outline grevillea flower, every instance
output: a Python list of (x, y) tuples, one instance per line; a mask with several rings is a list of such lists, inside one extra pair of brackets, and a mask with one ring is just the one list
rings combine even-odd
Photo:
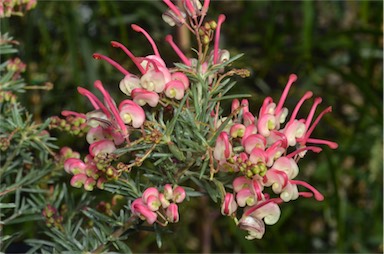
[(133, 101), (137, 103), (138, 105), (143, 106), (146, 104), (147, 104), (152, 107), (154, 107), (158, 104), (159, 100), (159, 95), (155, 92), (140, 88), (136, 88), (132, 90), (131, 94)]
[(178, 100), (182, 99), (184, 96), (185, 87), (183, 83), (181, 81), (177, 80), (173, 80), (169, 82), (168, 82), (165, 87), (165, 95), (170, 98), (174, 98)]
[(120, 103), (119, 108), (120, 115), (122, 119), (125, 124), (131, 124), (134, 128), (138, 128), (141, 127), (145, 120), (145, 113), (143, 109), (137, 104), (134, 102), (130, 100), (125, 100)]
[(231, 193), (226, 193), (225, 198), (224, 196), (224, 201), (221, 208), (221, 213), (228, 216), (232, 214), (236, 211), (238, 206), (235, 199), (233, 194)]
[(178, 208), (177, 204), (173, 203), (172, 203), (167, 207), (166, 212), (167, 220), (172, 223), (175, 223), (179, 221), (179, 217)]
[(218, 137), (216, 143), (216, 145), (214, 151), (214, 158), (219, 161), (223, 162), (224, 161), (230, 157), (232, 152), (232, 146), (229, 141), (228, 135), (229, 134), (225, 132), (221, 132)]

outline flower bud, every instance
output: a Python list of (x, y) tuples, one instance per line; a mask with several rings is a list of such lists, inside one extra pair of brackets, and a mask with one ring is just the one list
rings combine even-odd
[(175, 223), (179, 221), (179, 218), (178, 207), (175, 203), (171, 203), (168, 207), (166, 211), (167, 220), (172, 223)]
[(228, 216), (233, 214), (237, 209), (237, 204), (232, 193), (226, 193), (225, 198), (224, 196), (224, 201), (221, 208), (221, 213)]

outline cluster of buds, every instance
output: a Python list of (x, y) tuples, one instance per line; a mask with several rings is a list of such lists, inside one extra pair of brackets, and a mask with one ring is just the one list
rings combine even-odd
[[(244, 100), (240, 103), (237, 99), (232, 102), (232, 110), (233, 120), (219, 136), (217, 140), (213, 155), (217, 162), (219, 169), (226, 172), (233, 172), (240, 175), (233, 182), (233, 189), (235, 194), (227, 193), (222, 204), (222, 213), (226, 215), (233, 215), (239, 207), (245, 207), (243, 215), (239, 222), (239, 226), (249, 231), (248, 239), (261, 238), (264, 233), (263, 217), (265, 223), (270, 225), (276, 223), (280, 215), (279, 203), (297, 199), (299, 196), (308, 197), (314, 196), (319, 201), (323, 200), (323, 196), (313, 187), (304, 181), (294, 180), (299, 171), (297, 163), (300, 158), (304, 157), (307, 151), (320, 152), (321, 148), (307, 144), (324, 144), (333, 149), (337, 148), (337, 144), (330, 141), (317, 139), (309, 137), (324, 114), (331, 111), (331, 107), (327, 108), (319, 114), (317, 118), (312, 122), (317, 107), (321, 102), (321, 98), (316, 98), (306, 119), (296, 119), (298, 112), (304, 101), (312, 97), (312, 92), (306, 92), (294, 109), (290, 119), (286, 122), (288, 111), (283, 105), (292, 84), (297, 79), (296, 75), (291, 75), (279, 102), (275, 104), (270, 96), (265, 99), (257, 117), (249, 111), (248, 101)], [(273, 193), (280, 196), (273, 199), (268, 193), (263, 193), (264, 187), (271, 187)], [(312, 192), (298, 192), (298, 185), (308, 188)]]
[(11, 59), (7, 62), (7, 66), (6, 67), (8, 71), (13, 72), (13, 76), (12, 79), (15, 80), (19, 79), (21, 73), (25, 72), (26, 68), (26, 64), (22, 62), (20, 58), (16, 57), (16, 58)]
[(36, 6), (37, 2), (36, 0), (1, 0), (0, 3), (0, 18), (9, 17), (13, 15), (18, 16), (23, 16), (24, 11), (28, 11)]
[(83, 136), (88, 132), (89, 128), (89, 127), (86, 123), (86, 118), (84, 114), (68, 111), (63, 111), (62, 114), (65, 118), (66, 119), (63, 119), (57, 116), (54, 116), (50, 118), (50, 122), (49, 127), (51, 129), (58, 129), (58, 130), (67, 132), (73, 135), (79, 136)]
[[(10, 102), (11, 103), (16, 103), (17, 99), (17, 96), (15, 94), (10, 91), (2, 91), (0, 90), (0, 103)], [(1, 89), (1, 83), (0, 85), (0, 89)]]
[(56, 208), (49, 204), (43, 209), (42, 214), (42, 215), (45, 219), (45, 222), (48, 227), (54, 227), (60, 229), (62, 228), (63, 217), (59, 214)]
[[(164, 189), (162, 193), (159, 192), (157, 188), (153, 187), (148, 188), (143, 192), (142, 197), (138, 198), (132, 202), (131, 206), (131, 210), (133, 214), (148, 222), (150, 225), (156, 222), (164, 226), (169, 222), (174, 223), (178, 222), (179, 220), (178, 204), (184, 201), (186, 193), (183, 187), (179, 186), (175, 186), (173, 187), (169, 184), (165, 184)], [(159, 216), (163, 220), (161, 221), (159, 220)]]

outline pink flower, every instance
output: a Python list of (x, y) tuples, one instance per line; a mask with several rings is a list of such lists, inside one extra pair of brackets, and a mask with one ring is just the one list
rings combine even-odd
[(228, 136), (229, 135), (225, 132), (221, 132), (218, 137), (216, 141), (216, 144), (214, 150), (214, 158), (219, 161), (222, 162), (229, 158), (231, 156), (232, 150), (232, 146), (229, 141)]
[(156, 92), (150, 91), (140, 88), (136, 88), (132, 90), (131, 94), (133, 101), (137, 103), (138, 105), (143, 106), (146, 104), (151, 105), (149, 106), (154, 107), (158, 104), (159, 100), (159, 96)]
[(157, 214), (149, 209), (146, 205), (142, 200), (142, 198), (137, 198), (139, 199), (134, 200), (131, 205), (131, 209), (132, 213), (138, 216), (142, 219), (147, 221), (149, 224), (153, 224), (157, 219)]
[(179, 221), (179, 217), (178, 208), (177, 204), (173, 203), (171, 203), (168, 207), (166, 211), (167, 220), (172, 223), (175, 223)]
[(167, 83), (165, 87), (165, 95), (170, 98), (174, 98), (178, 100), (180, 100), (184, 97), (185, 87), (183, 83), (181, 81), (177, 80), (172, 80)]
[(64, 161), (64, 168), (67, 173), (70, 173), (75, 175), (78, 174), (85, 174), (85, 172), (86, 164), (81, 160), (77, 158), (70, 158)]
[(145, 113), (143, 109), (137, 104), (134, 102), (130, 100), (125, 100), (120, 103), (119, 107), (120, 115), (125, 124), (131, 124), (134, 128), (138, 128), (142, 126), (145, 120)]
[(246, 213), (245, 211), (246, 214), (259, 219), (264, 219), (265, 224), (269, 225), (273, 225), (274, 224), (279, 220), (281, 212), (279, 207), (276, 203), (272, 202), (268, 202), (264, 204), (262, 204), (255, 210), (250, 214)]
[(226, 193), (221, 209), (221, 213), (224, 215), (230, 216), (231, 215), (235, 212), (236, 212), (237, 208), (237, 204), (232, 193)]
[(114, 150), (115, 152), (116, 148), (113, 141), (104, 139), (106, 140), (102, 140), (92, 143), (89, 147), (89, 151), (90, 155), (94, 157), (95, 156), (98, 154), (111, 154)]
[(88, 178), (85, 174), (77, 174), (73, 176), (72, 177), (70, 182), (71, 186), (78, 188), (80, 188), (84, 185)]
[(149, 70), (141, 77), (140, 81), (141, 87), (149, 91), (156, 91), (154, 92), (159, 93), (164, 90), (165, 86), (171, 79), (171, 75), (169, 72), (169, 70), (163, 67), (159, 67), (155, 65), (155, 68)]
[(186, 195), (186, 193), (183, 187), (179, 186), (178, 186), (173, 189), (173, 196), (172, 200), (173, 199), (175, 203), (180, 203), (185, 199)]

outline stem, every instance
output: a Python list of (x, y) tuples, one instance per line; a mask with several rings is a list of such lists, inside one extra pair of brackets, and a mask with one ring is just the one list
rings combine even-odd
[[(118, 238), (127, 230), (132, 226), (134, 221), (136, 221), (137, 216), (131, 216), (124, 224), (122, 227), (113, 232), (109, 238), (110, 240), (114, 240)], [(103, 251), (106, 247), (108, 243), (108, 242), (100, 245), (94, 250), (90, 253), (93, 254), (98, 254), (103, 252)]]

